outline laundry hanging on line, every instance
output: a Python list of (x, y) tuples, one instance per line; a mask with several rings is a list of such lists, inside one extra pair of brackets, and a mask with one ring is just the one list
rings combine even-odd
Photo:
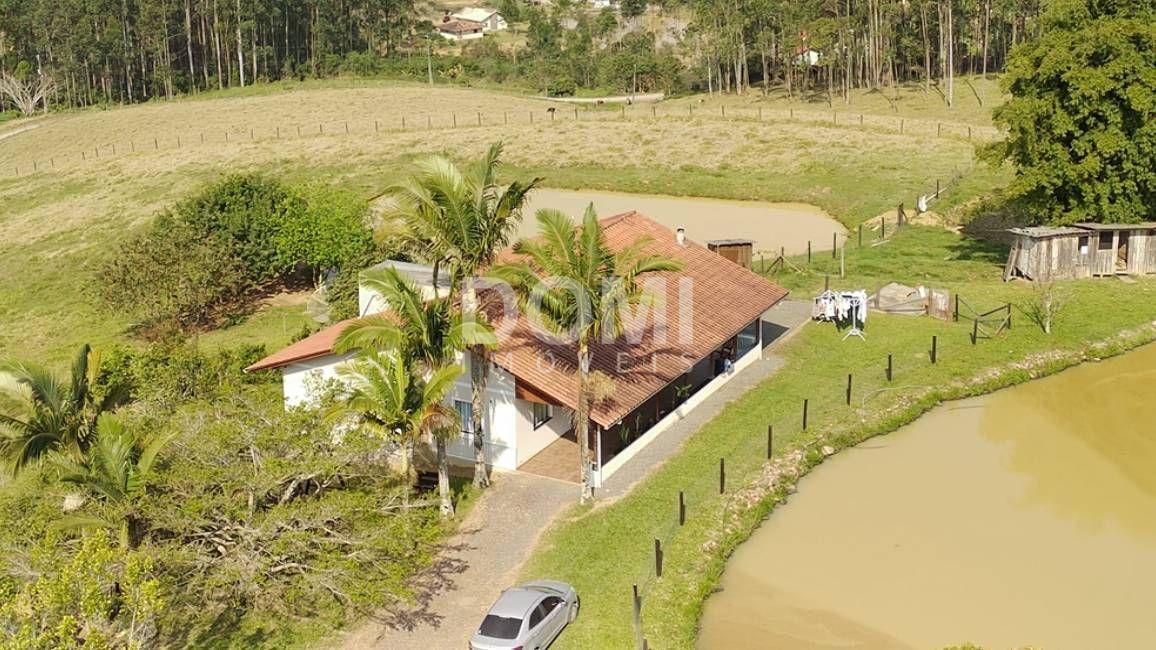
[(813, 299), (812, 319), (820, 321), (851, 324), (861, 326), (866, 323), (868, 310), (868, 297), (866, 291), (862, 290), (838, 292), (828, 290)]

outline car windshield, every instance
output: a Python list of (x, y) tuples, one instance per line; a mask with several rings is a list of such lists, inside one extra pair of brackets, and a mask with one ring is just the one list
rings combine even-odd
[(517, 618), (509, 618), (497, 616), (492, 614), (486, 616), (479, 629), (479, 633), (484, 636), (497, 639), (515, 639), (517, 636), (522, 624), (522, 620)]

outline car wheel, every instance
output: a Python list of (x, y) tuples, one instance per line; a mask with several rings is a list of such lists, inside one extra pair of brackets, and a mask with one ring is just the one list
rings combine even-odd
[(575, 600), (573, 604), (570, 609), (569, 622), (574, 622), (579, 614), (580, 604), (580, 598), (577, 596), (575, 596)]

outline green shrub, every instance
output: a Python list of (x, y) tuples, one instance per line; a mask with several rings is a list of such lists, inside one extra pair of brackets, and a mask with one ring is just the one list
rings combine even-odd
[(231, 394), (248, 384), (273, 382), (277, 377), (268, 373), (245, 374), (243, 369), (267, 355), (263, 345), (245, 345), (212, 353), (203, 352), (191, 344), (180, 342), (160, 342), (140, 350), (124, 346), (114, 347), (105, 352), (97, 385), (111, 385), (117, 382), (129, 386), (135, 399), (170, 406), (198, 399), (204, 399)]
[(149, 230), (123, 244), (98, 271), (93, 286), (97, 297), (110, 309), (132, 315), (148, 327), (169, 330), (213, 322), (233, 312), (252, 286), (241, 261), (228, 241), (221, 238), (206, 238), (171, 212), (161, 215)]
[(279, 285), (311, 281), (323, 270), (362, 264), (377, 251), (368, 222), (368, 205), (357, 195), (319, 185), (293, 189), (259, 175), (232, 176), (200, 192), (159, 216), (149, 229), (125, 242), (97, 271), (93, 291), (107, 307), (133, 315), (146, 331), (157, 334), (228, 323), (242, 316), (258, 292)]

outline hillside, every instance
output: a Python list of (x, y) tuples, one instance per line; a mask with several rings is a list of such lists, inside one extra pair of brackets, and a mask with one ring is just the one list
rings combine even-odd
[[(934, 187), (936, 180), (964, 176), (967, 191), (945, 196), (945, 207), (1001, 182), (1004, 174), (975, 165), (973, 143), (994, 133), (973, 116), (957, 123), (946, 109), (932, 113), (925, 100), (909, 115), (883, 107), (863, 94), (833, 116), (826, 104), (740, 98), (724, 102), (691, 98), (623, 108), (559, 106), (553, 114), (542, 100), (488, 91), (375, 82), (341, 82), (278, 86), (117, 109), (85, 111), (6, 123), (0, 130), (0, 276), (8, 280), (0, 290), (0, 358), (14, 354), (60, 362), (81, 341), (102, 344), (120, 338), (130, 323), (98, 313), (84, 296), (93, 261), (109, 253), (114, 242), (199, 185), (233, 171), (260, 170), (290, 178), (347, 185), (373, 197), (404, 172), (408, 161), (423, 153), (443, 151), (460, 158), (476, 155), (495, 139), (507, 142), (508, 173), (545, 176), (547, 186), (810, 202), (852, 226)], [(290, 299), (229, 332), (232, 340), (279, 341), (301, 327), (300, 309)], [(4, 138), (27, 125), (35, 128)], [(863, 105), (862, 126), (855, 107)]]

